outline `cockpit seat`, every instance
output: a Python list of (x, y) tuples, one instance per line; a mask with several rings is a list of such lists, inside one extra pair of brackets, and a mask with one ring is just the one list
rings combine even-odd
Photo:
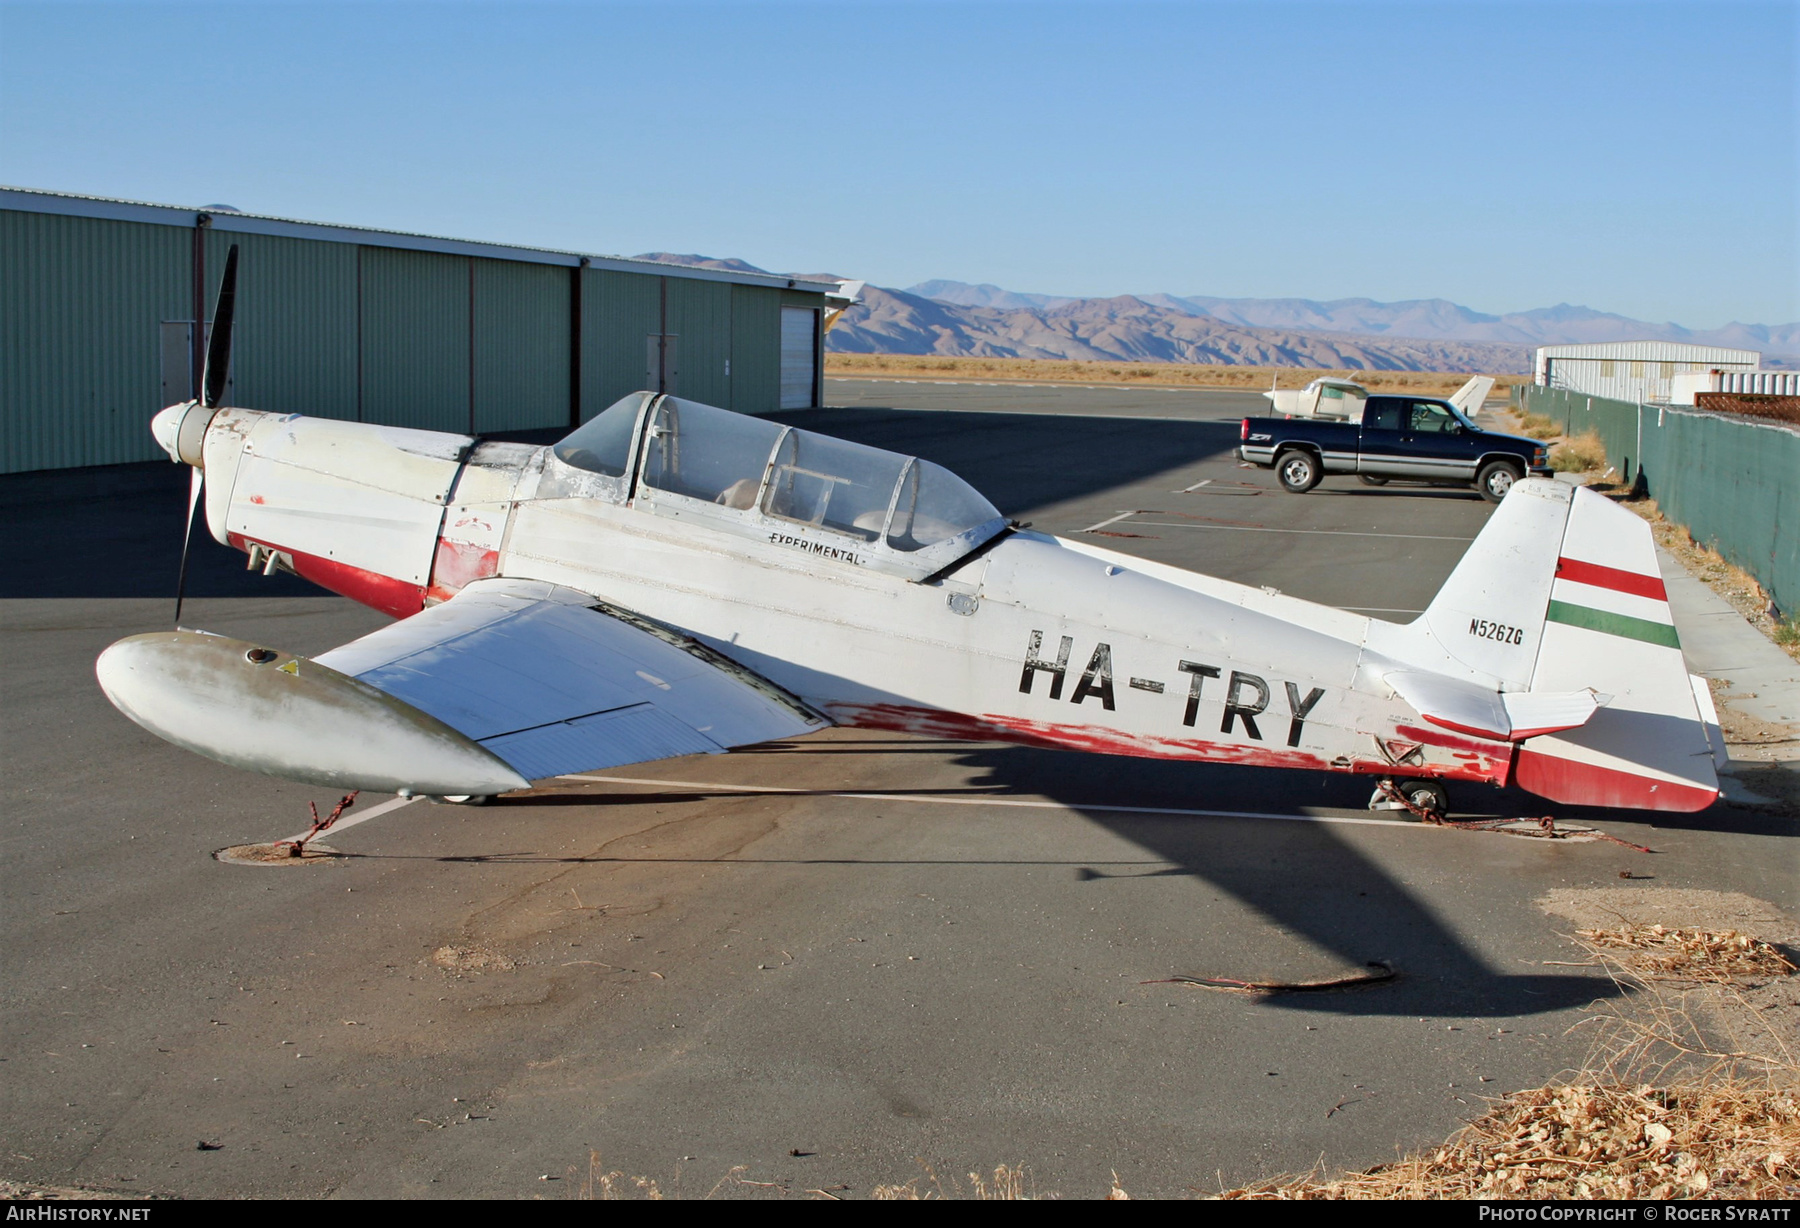
[(754, 507), (760, 484), (759, 479), (745, 478), (736, 481), (719, 493), (713, 501), (717, 504), (737, 510), (748, 510)]

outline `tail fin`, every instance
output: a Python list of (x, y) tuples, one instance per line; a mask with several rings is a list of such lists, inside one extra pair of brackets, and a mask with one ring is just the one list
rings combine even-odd
[(1477, 375), (1471, 378), (1454, 394), (1450, 397), (1450, 402), (1471, 419), (1479, 413), (1488, 395), (1496, 382), (1493, 377)]
[(1578, 728), (1525, 739), (1516, 754), (1513, 782), (1530, 791), (1564, 803), (1681, 811), (1703, 810), (1719, 795), (1705, 721), (1696, 700), (1660, 575), (1648, 525), (1594, 492), (1541, 479), (1517, 482), (1426, 611), (1414, 624), (1372, 637), (1369, 647), (1417, 666), (1504, 692), (1552, 695), (1592, 689), (1605, 704)]
[(1568, 803), (1693, 812), (1711, 805), (1719, 791), (1707, 729), (1679, 643), (1648, 526), (1635, 515), (1584, 489), (1576, 490), (1562, 542), (1531, 686), (1533, 691), (1583, 685), (1615, 697), (1581, 729), (1526, 740), (1515, 764), (1514, 782), (1535, 793)]

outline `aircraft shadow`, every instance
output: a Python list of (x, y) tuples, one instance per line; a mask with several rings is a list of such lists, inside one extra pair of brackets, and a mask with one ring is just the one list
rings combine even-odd
[[(1393, 982), (1351, 992), (1284, 994), (1266, 1000), (1286, 1008), (1345, 1015), (1510, 1017), (1577, 1007), (1620, 992), (1609, 978), (1578, 973), (1513, 974), (1496, 968), (1409, 890), (1329, 824), (1122, 814), (1091, 806), (1102, 797), (1113, 804), (1296, 814), (1305, 806), (1358, 810), (1366, 801), (1372, 783), (1366, 778), (1094, 755), (1021, 747), (973, 746), (958, 761), (980, 771), (970, 783), (1053, 798), (1168, 864), (1147, 873), (1091, 871), (1070, 877), (1071, 907), (1081, 905), (1085, 893), (1126, 889), (1137, 878), (1188, 877), (1228, 893), (1266, 918), (1275, 936), (1252, 943), (1254, 967), (1230, 967), (1238, 943), (1198, 937), (1192, 959), (1207, 966), (1170, 966), (1168, 974), (1262, 979), (1285, 964), (1301, 979), (1317, 975), (1322, 952), (1335, 958), (1338, 971), (1351, 973), (1373, 962), (1387, 963), (1400, 974)], [(1502, 840), (1516, 837), (1446, 831), (1414, 834), (1410, 839)], [(1501, 799), (1499, 791), (1463, 787), (1472, 802)]]
[[(0, 478), (0, 507), (12, 526), (0, 546), (0, 598), (166, 598), (174, 602), (189, 488), (188, 467), (162, 461), (136, 464), (6, 475)], [(264, 575), (246, 570), (246, 555), (215, 542), (202, 524), (194, 527), (186, 587), (188, 597), (287, 597), (332, 596), (326, 590), (290, 574)]]

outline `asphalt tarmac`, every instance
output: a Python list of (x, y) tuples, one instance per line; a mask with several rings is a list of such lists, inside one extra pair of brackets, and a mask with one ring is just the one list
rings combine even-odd
[[(220, 864), (215, 849), (293, 835), (331, 794), (237, 772), (168, 746), (113, 712), (93, 683), (92, 660), (114, 638), (168, 625), (184, 492), (181, 469), (159, 465), (0, 479), (12, 534), (0, 572), (6, 795), (0, 988), (0, 1177), (187, 1196), (578, 1197), (606, 1173), (627, 1192), (856, 1198), (885, 1183), (968, 1192), (968, 1173), (1024, 1164), (1034, 1191), (1098, 1197), (1116, 1177), (1134, 1196), (1178, 1196), (1315, 1165), (1362, 1167), (1446, 1136), (1500, 1092), (1540, 1084), (1589, 1057), (1583, 1007), (1616, 991), (1533, 902), (1555, 887), (1740, 890), (1796, 911), (1792, 823), (1722, 806), (1696, 817), (1567, 812), (1654, 852), (1422, 827), (1364, 811), (1368, 781), (834, 730), (805, 740), (558, 781), (481, 809), (412, 802), (327, 838), (344, 859), (283, 869)], [(950, 466), (1033, 527), (1398, 620), (1423, 607), (1490, 511), (1472, 492), (1330, 480), (1303, 497), (1232, 461), (1238, 418), (1265, 403), (1252, 393), (828, 381), (829, 409), (783, 415), (794, 423), (916, 453)], [(318, 653), (385, 620), (292, 579), (246, 575), (240, 555), (199, 540), (186, 624)], [(1178, 975), (1297, 981), (1356, 973), (1384, 960), (1399, 977), (1359, 990), (1248, 998), (1169, 981)], [(1543, 801), (1464, 786), (1452, 803), (1467, 814), (1542, 814)]]

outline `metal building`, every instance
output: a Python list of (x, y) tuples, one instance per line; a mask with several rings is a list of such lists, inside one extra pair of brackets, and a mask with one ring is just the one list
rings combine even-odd
[(575, 426), (628, 392), (648, 387), (750, 414), (819, 404), (823, 324), (847, 303), (838, 284), (305, 222), (240, 213), (0, 188), (0, 473), (161, 459), (146, 425), (157, 409), (193, 395), (205, 348), (193, 322), (210, 311), (228, 248), (241, 247), (230, 403), (266, 410), (471, 433)]
[(1675, 377), (1684, 373), (1716, 370), (1728, 372), (1755, 371), (1761, 367), (1761, 355), (1756, 351), (1661, 341), (1634, 341), (1538, 347), (1534, 367), (1536, 385), (1628, 402), (1668, 402), (1673, 394)]

